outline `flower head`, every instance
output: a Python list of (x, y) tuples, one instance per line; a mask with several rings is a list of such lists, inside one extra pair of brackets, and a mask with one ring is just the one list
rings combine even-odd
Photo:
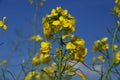
[(50, 51), (52, 49), (51, 44), (50, 42), (41, 42), (41, 49), (40, 47), (41, 51), (41, 52), (45, 52), (46, 53)]
[(3, 20), (0, 20), (0, 27), (4, 28), (2, 29), (5, 30), (7, 29), (6, 22), (6, 17), (3, 17)]

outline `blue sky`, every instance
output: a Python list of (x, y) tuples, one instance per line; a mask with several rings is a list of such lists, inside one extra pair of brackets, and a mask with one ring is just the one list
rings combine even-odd
[[(105, 36), (108, 36), (108, 34), (106, 30), (106, 27), (114, 26), (114, 19), (111, 14), (114, 4), (114, 0), (68, 0), (47, 0), (44, 4), (44, 6), (43, 7), (39, 7), (39, 14), (37, 18), (37, 33), (41, 35), (42, 35), (42, 29), (41, 18), (51, 11), (51, 9), (58, 7), (56, 6), (60, 6), (64, 9), (67, 9), (71, 15), (72, 14), (75, 17), (76, 21), (76, 28), (75, 35), (77, 35), (85, 39), (86, 43), (86, 47), (88, 48), (88, 54), (86, 58), (86, 62), (88, 63), (92, 62), (93, 53), (92, 50), (92, 46), (93, 42), (97, 39), (97, 37), (101, 38)], [(26, 42), (28, 39), (33, 33), (33, 27), (32, 23), (35, 9), (33, 7), (28, 1), (29, 0), (0, 0), (0, 18), (1, 20), (3, 16), (7, 16), (7, 20), (8, 22), (7, 27), (8, 25), (8, 30), (5, 32), (4, 33), (1, 29), (0, 32), (3, 35), (0, 35), (0, 42), (4, 42), (4, 45), (0, 46), (0, 60), (7, 59), (8, 56), (10, 55), (12, 46), (15, 44), (17, 44), (19, 42), (22, 43), (18, 49), (18, 51), (13, 54), (11, 62), (13, 64), (14, 64), (16, 60), (19, 64), (21, 60), (21, 58), (25, 58), (26, 53), (28, 56), (28, 52), (29, 51), (25, 50), (26, 47), (29, 48), (30, 44), (29, 46)], [(22, 34), (24, 39), (20, 40), (19, 39), (19, 37), (15, 34), (15, 30), (16, 30)], [(88, 78), (92, 80), (92, 76)], [(77, 78), (73, 80), (80, 80)], [(16, 40), (19, 40), (17, 43), (17, 41)], [(24, 52), (21, 51), (24, 50), (26, 51), (22, 51)]]

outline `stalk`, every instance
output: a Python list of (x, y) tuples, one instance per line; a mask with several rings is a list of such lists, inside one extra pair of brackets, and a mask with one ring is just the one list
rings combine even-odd
[(112, 69), (114, 65), (115, 57), (113, 48), (116, 37), (116, 35), (118, 31), (120, 26), (118, 25), (115, 29), (114, 34), (112, 40), (112, 59), (113, 57), (112, 63), (106, 72), (103, 77), (103, 80), (107, 80), (107, 77)]
[(61, 52), (59, 57), (58, 66), (58, 80), (61, 80), (62, 76), (62, 61), (63, 53), (62, 55), (63, 51), (63, 47), (62, 38), (62, 30), (60, 33), (60, 48)]

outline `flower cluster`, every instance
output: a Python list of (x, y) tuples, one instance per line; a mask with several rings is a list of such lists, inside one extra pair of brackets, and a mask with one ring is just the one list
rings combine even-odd
[(0, 20), (0, 27), (4, 28), (2, 29), (5, 30), (7, 29), (6, 22), (6, 17), (3, 17), (3, 20)]
[(33, 57), (32, 62), (35, 66), (39, 65), (41, 63), (39, 62), (46, 63), (50, 62), (51, 58), (50, 53), (51, 48), (52, 49), (50, 42), (41, 42), (40, 55), (40, 57), (38, 53)]
[(71, 41), (66, 44), (66, 49), (69, 50), (70, 50), (70, 52), (68, 56), (69, 57), (71, 57), (69, 58), (78, 62), (84, 62), (84, 59), (87, 54), (87, 48), (84, 47), (85, 43), (84, 39), (77, 37), (79, 36), (74, 36), (71, 40)]
[(36, 71), (30, 71), (25, 78), (25, 80), (32, 80), (30, 79), (34, 80), (33, 79), (37, 80), (41, 80), (41, 77), (40, 72)]
[(64, 30), (64, 34), (68, 34), (66, 33), (75, 31), (75, 21), (74, 17), (70, 14), (69, 15), (68, 10), (65, 10), (60, 7), (56, 7), (56, 9), (52, 9), (51, 14), (45, 15), (47, 16), (42, 19), (43, 26), (44, 34), (47, 40), (48, 39), (52, 36), (53, 33), (57, 33), (62, 30)]
[(107, 43), (108, 39), (109, 38), (105, 37), (100, 40), (95, 41), (93, 47), (93, 52), (97, 53), (95, 52), (99, 51), (104, 51), (109, 49), (109, 44)]
[[(40, 71), (42, 74), (43, 72), (46, 77), (50, 78), (54, 77), (54, 79), (53, 80), (59, 79), (63, 77), (70, 76), (78, 75), (79, 76), (84, 80), (86, 80), (86, 76), (82, 73), (81, 73), (73, 67), (76, 65), (72, 66), (68, 63), (65, 62), (74, 61), (77, 63), (80, 62), (84, 63), (85, 57), (87, 54), (87, 48), (85, 48), (85, 43), (84, 39), (80, 38), (81, 37), (75, 36), (71, 33), (74, 31), (75, 31), (75, 20), (73, 16), (69, 14), (67, 10), (60, 7), (56, 7), (56, 9), (52, 9), (51, 14), (45, 15), (47, 16), (42, 19), (43, 27), (43, 29), (46, 41), (42, 41), (42, 39), (39, 35), (35, 35), (30, 38), (30, 40), (40, 41), (41, 41), (41, 46), (40, 47), (40, 53), (36, 53), (36, 55), (32, 58), (32, 62), (35, 67), (39, 65), (41, 64), (39, 63), (43, 63), (43, 64), (47, 63), (51, 64), (48, 66), (40, 67)], [(56, 42), (57, 42), (59, 46), (59, 48), (56, 48), (56, 52), (52, 58), (52, 55), (50, 53), (51, 49), (52, 51), (52, 45), (51, 47), (52, 39), (53, 41), (55, 37), (56, 39), (55, 43)], [(50, 63), (53, 62), (52, 64)], [(28, 74), (29, 76), (29, 73)]]
[(116, 14), (117, 12), (118, 17), (120, 17), (120, 0), (115, 0), (116, 6), (114, 6), (114, 10)]

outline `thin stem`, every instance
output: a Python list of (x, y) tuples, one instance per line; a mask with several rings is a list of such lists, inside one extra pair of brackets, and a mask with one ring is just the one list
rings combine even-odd
[(114, 57), (115, 59), (114, 52), (113, 48), (116, 37), (116, 35), (119, 29), (119, 27), (118, 25), (115, 29), (112, 41), (112, 59), (113, 57), (112, 63), (106, 72), (103, 77), (103, 80), (107, 80), (107, 75), (108, 77), (109, 73), (112, 69), (114, 65), (114, 59), (115, 61)]
[(62, 76), (62, 70), (61, 72), (62, 68), (62, 62), (63, 52), (63, 48), (62, 35), (62, 30), (60, 33), (60, 49), (61, 51), (58, 63), (58, 80), (61, 80)]

